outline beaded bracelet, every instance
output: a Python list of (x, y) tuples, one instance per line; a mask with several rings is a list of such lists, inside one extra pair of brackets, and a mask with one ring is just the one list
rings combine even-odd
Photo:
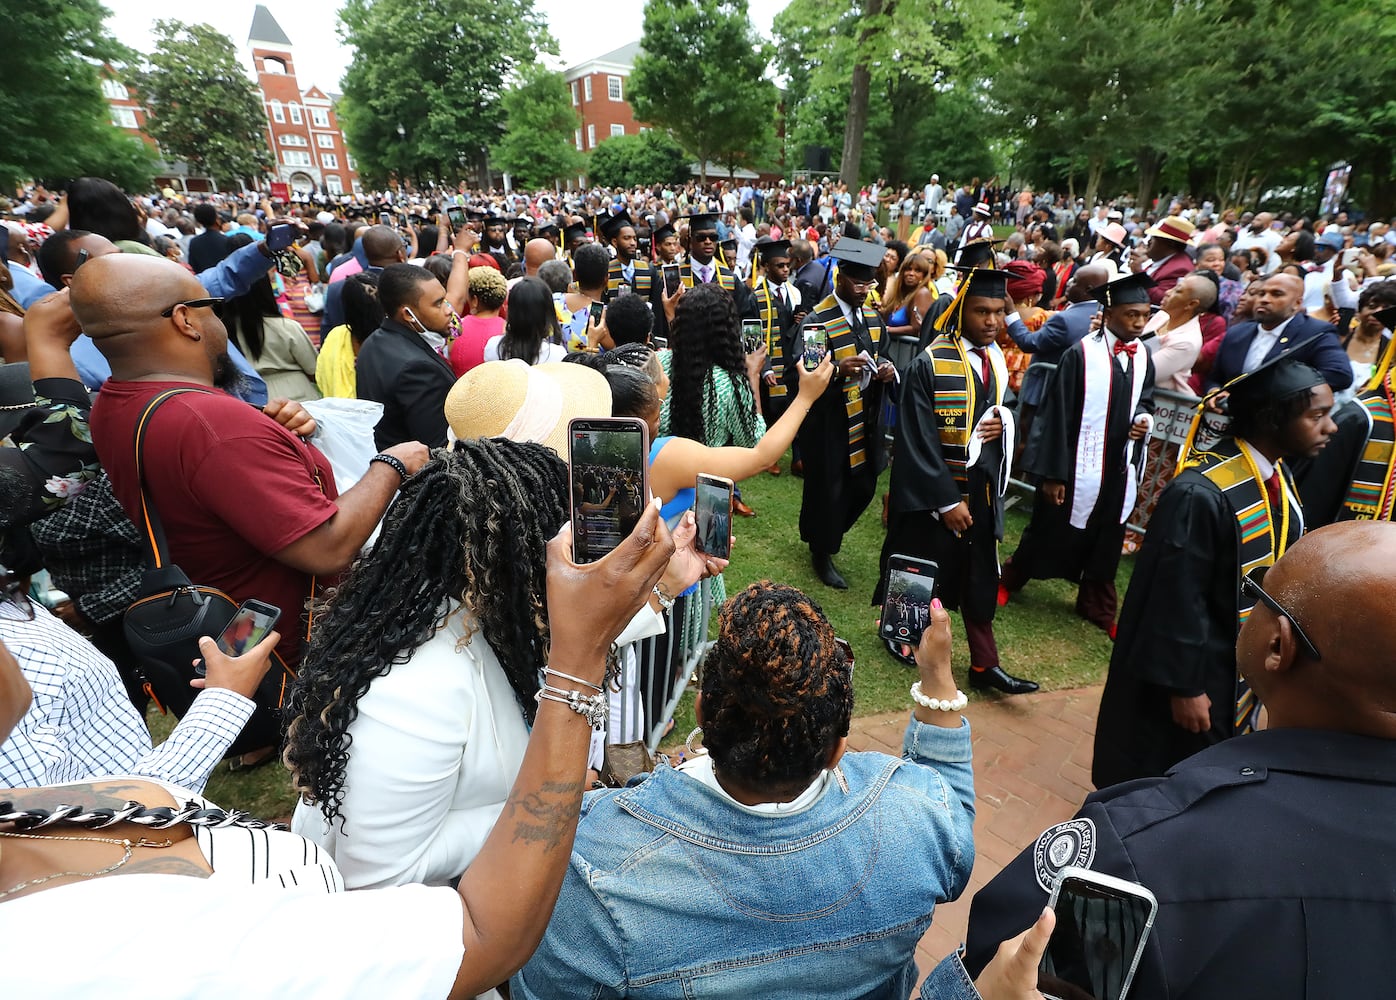
[(938, 699), (929, 697), (923, 694), (919, 680), (910, 687), (910, 694), (914, 702), (918, 705), (936, 711), (957, 712), (965, 708), (968, 702), (967, 694), (957, 689), (955, 699)]
[(562, 704), (583, 717), (596, 732), (603, 731), (609, 714), (609, 708), (606, 696), (602, 693), (590, 696), (584, 696), (578, 691), (555, 688), (545, 683), (535, 695), (535, 699), (540, 705), (545, 700)]

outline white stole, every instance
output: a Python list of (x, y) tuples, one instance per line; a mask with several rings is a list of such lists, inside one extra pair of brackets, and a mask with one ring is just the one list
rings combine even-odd
[[(1000, 466), (995, 475), (998, 496), (1003, 496), (1008, 487), (1014, 450), (1015, 422), (1011, 411), (1001, 405), (1008, 382), (1007, 365), (1001, 349), (994, 343), (985, 348), (992, 369), (997, 390), (994, 402), (984, 413), (971, 432), (967, 449), (967, 468), (977, 465), (982, 449), (982, 440), (979, 434), (980, 426), (991, 417), (997, 417), (1001, 420), (1003, 428), (1001, 440), (1002, 450)], [(977, 363), (978, 359), (971, 348), (965, 347), (966, 364), (975, 368), (976, 373), (981, 370)], [(966, 379), (975, 379), (977, 374), (966, 371)]]
[[(1075, 457), (1074, 481), (1070, 524), (1077, 529), (1084, 529), (1099, 497), (1103, 481), (1106, 440), (1113, 382), (1113, 369), (1117, 364), (1113, 350), (1116, 338), (1101, 331), (1081, 341), (1084, 356), (1082, 413)], [(1147, 354), (1135, 351), (1129, 410), (1131, 421), (1143, 390), (1148, 361)], [(1123, 524), (1137, 501), (1137, 478), (1127, 473), (1125, 494), (1119, 519)], [(1129, 439), (1126, 445), (1124, 459), (1127, 466), (1132, 464), (1139, 442)]]

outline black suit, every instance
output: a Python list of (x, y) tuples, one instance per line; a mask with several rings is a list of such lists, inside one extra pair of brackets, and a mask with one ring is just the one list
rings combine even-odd
[(432, 449), (447, 444), (447, 424), (443, 402), (456, 380), (450, 365), (435, 352), (418, 333), (392, 320), (387, 321), (364, 342), (356, 361), (358, 398), (378, 401), (384, 405), (384, 414), (374, 431), (375, 447), (381, 450), (403, 442), (418, 440)]
[[(1263, 360), (1269, 360), (1281, 354), (1292, 353), (1294, 359), (1310, 364), (1322, 375), (1333, 390), (1338, 391), (1350, 387), (1353, 381), (1353, 372), (1347, 355), (1332, 325), (1301, 313), (1292, 318)], [(1236, 323), (1226, 331), (1207, 379), (1207, 389), (1223, 385), (1243, 373), (1246, 356), (1259, 330), (1257, 321), (1249, 320)]]
[(189, 246), (188, 263), (192, 270), (197, 274), (215, 266), (228, 256), (231, 251), (229, 245), (229, 237), (215, 229), (210, 229), (192, 239)]

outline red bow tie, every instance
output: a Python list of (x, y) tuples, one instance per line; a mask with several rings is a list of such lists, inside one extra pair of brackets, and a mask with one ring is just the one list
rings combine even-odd
[(1113, 347), (1113, 355), (1126, 354), (1131, 357), (1135, 356), (1138, 345), (1135, 341), (1126, 343), (1117, 341)]

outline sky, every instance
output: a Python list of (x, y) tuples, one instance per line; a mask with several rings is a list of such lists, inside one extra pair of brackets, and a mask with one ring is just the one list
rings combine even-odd
[[(535, 0), (535, 7), (544, 15), (559, 46), (562, 65), (570, 66), (635, 41), (641, 37), (644, 0)], [(266, 5), (293, 43), (298, 82), (304, 90), (314, 85), (336, 93), (351, 52), (340, 44), (336, 29), (340, 0), (267, 0)], [(197, 4), (187, 12), (172, 11), (168, 0), (102, 0), (111, 12), (107, 27), (118, 40), (144, 54), (151, 49), (154, 20), (171, 16), (191, 23), (206, 22), (229, 36), (242, 53), (256, 4), (253, 0), (221, 0), (208, 6)], [(790, 0), (749, 0), (750, 16), (758, 34), (767, 38), (773, 18)]]

